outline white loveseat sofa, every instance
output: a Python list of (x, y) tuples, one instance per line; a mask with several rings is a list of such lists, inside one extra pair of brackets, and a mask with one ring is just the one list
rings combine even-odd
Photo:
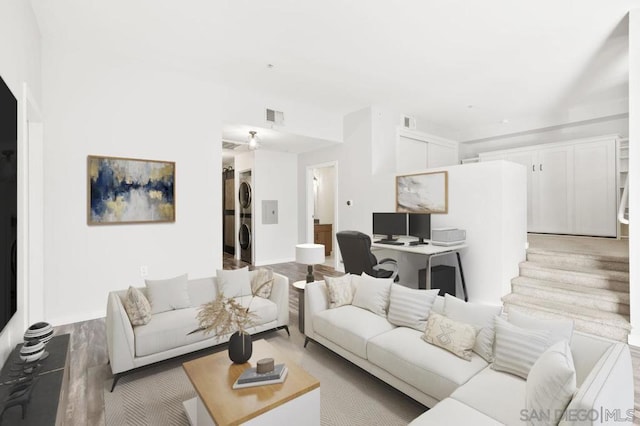
[[(329, 296), (324, 280), (307, 284), (305, 291), (305, 337), (321, 344), (426, 406), (431, 408), (413, 421), (411, 425), (478, 425), (525, 424), (528, 414), (525, 409), (525, 380), (510, 374), (494, 370), (483, 358), (473, 353), (470, 362), (462, 359), (443, 349), (427, 343), (421, 339), (422, 332), (408, 327), (396, 327), (381, 316), (352, 305), (329, 309)], [(629, 347), (624, 344), (574, 332), (570, 345), (576, 372), (577, 389), (560, 424), (618, 424), (622, 421), (633, 421), (633, 375)], [(438, 296), (431, 310), (442, 315), (445, 300)]]
[[(230, 335), (217, 335), (200, 332), (188, 334), (199, 326), (196, 316), (200, 306), (215, 299), (217, 292), (217, 285), (215, 277), (188, 280), (187, 287), (191, 307), (154, 314), (150, 322), (145, 325), (132, 326), (123, 304), (127, 290), (109, 292), (108, 299), (106, 321), (107, 343), (110, 365), (114, 378), (112, 390), (123, 373), (147, 365), (195, 351), (227, 342)], [(244, 305), (251, 303), (251, 311), (256, 314), (255, 325), (248, 330), (252, 334), (272, 329), (284, 328), (288, 334), (289, 312), (289, 281), (287, 277), (274, 273), (274, 282), (269, 299), (259, 297), (241, 296), (238, 300)], [(147, 288), (140, 288), (143, 294), (147, 295)], [(256, 272), (250, 271), (250, 277)]]

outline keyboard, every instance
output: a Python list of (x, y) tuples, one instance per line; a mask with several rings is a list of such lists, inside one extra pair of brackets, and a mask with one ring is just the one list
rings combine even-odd
[(379, 240), (374, 242), (377, 243), (390, 245), (394, 245), (399, 246), (404, 245), (404, 242), (394, 241), (387, 241)]

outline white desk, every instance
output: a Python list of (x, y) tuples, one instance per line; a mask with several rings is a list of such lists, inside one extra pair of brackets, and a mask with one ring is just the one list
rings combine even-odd
[(460, 257), (459, 251), (466, 248), (467, 244), (461, 244), (450, 246), (442, 246), (432, 245), (431, 243), (423, 245), (410, 245), (406, 243), (402, 245), (397, 245), (378, 243), (373, 242), (371, 246), (380, 249), (386, 249), (401, 252), (424, 255), (427, 259), (426, 264), (426, 276), (427, 288), (430, 288), (431, 262), (432, 257), (455, 253), (457, 258), (463, 292), (464, 300), (468, 302), (468, 298), (462, 265)]

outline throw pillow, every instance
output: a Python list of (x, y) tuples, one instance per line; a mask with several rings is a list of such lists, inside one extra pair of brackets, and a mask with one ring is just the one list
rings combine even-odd
[(147, 291), (148, 299), (151, 305), (151, 313), (155, 314), (172, 310), (181, 309), (190, 307), (190, 301), (187, 287), (188, 275), (184, 274), (173, 278), (161, 280), (145, 280)]
[(224, 298), (232, 298), (249, 295), (252, 295), (251, 282), (248, 267), (234, 270), (217, 270), (216, 274), (218, 290), (218, 293), (222, 294)]
[(274, 281), (273, 272), (271, 269), (263, 268), (259, 268), (253, 272), (251, 280), (251, 290), (253, 295), (267, 299), (270, 297), (272, 290)]
[(430, 290), (413, 289), (397, 284), (391, 284), (389, 308), (388, 313), (388, 321), (394, 325), (410, 327), (419, 331), (424, 331), (431, 308), (439, 291), (438, 289)]
[(568, 340), (563, 340), (556, 343), (544, 352), (531, 368), (526, 383), (525, 405), (529, 417), (535, 419), (535, 425), (557, 425), (561, 419), (562, 415), (577, 389), (575, 368)]
[(526, 379), (531, 368), (540, 356), (548, 349), (551, 333), (544, 330), (530, 330), (518, 327), (497, 316), (495, 318), (495, 345), (494, 362), (491, 367), (495, 370), (510, 373)]
[(461, 358), (470, 361), (472, 356), (472, 351), (476, 338), (476, 330), (474, 326), (460, 322), (458, 322), (434, 312), (430, 312), (426, 325), (425, 332), (422, 338), (425, 341), (447, 350)]
[(132, 325), (146, 325), (151, 319), (151, 306), (149, 302), (142, 292), (138, 289), (130, 286), (124, 298), (124, 307), (128, 317)]
[(389, 303), (390, 289), (392, 283), (392, 279), (385, 279), (375, 278), (363, 273), (359, 278), (359, 283), (355, 292), (352, 303), (353, 305), (370, 311), (381, 316), (386, 317), (388, 307)]
[(475, 326), (478, 331), (475, 342), (474, 351), (489, 363), (493, 362), (494, 321), (494, 317), (501, 314), (502, 306), (487, 305), (476, 303), (467, 302), (445, 293), (445, 300), (444, 315), (449, 318)]
[(328, 292), (329, 298), (329, 308), (336, 308), (344, 305), (348, 305), (352, 303), (353, 296), (352, 279), (352, 274), (347, 274), (340, 277), (331, 277), (325, 276), (324, 279)]
[(508, 321), (516, 326), (528, 329), (546, 330), (551, 332), (551, 344), (564, 340), (571, 341), (574, 325), (573, 320), (565, 319), (541, 319), (529, 316), (511, 308), (508, 313)]

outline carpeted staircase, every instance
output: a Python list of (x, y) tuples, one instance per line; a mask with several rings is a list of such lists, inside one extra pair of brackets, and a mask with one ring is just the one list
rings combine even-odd
[(631, 327), (629, 321), (629, 257), (589, 254), (570, 253), (534, 247), (527, 250), (527, 261), (520, 263), (520, 275), (512, 280), (512, 293), (502, 297), (506, 311), (513, 309), (542, 318), (569, 318), (574, 320), (576, 330), (626, 342)]

